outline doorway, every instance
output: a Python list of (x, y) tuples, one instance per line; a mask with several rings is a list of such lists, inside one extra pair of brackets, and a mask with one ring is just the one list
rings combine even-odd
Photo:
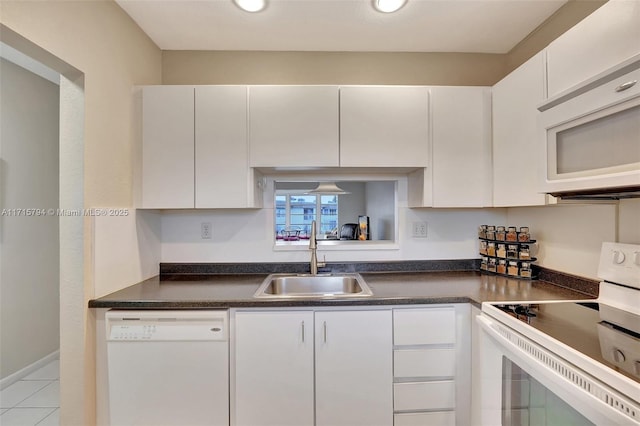
[[(54, 88), (55, 101), (31, 101), (32, 92), (50, 92), (52, 82), (25, 65), (20, 66), (2, 59), (0, 78), (2, 86), (2, 136), (0, 144), (0, 216), (0, 301), (2, 305), (2, 354), (21, 343), (20, 360), (10, 354), (11, 365), (2, 365), (0, 424), (80, 424), (74, 419), (84, 414), (64, 410), (65, 399), (77, 407), (77, 395), (85, 395), (86, 365), (85, 341), (86, 329), (85, 315), (84, 252), (85, 219), (80, 215), (68, 216), (63, 212), (81, 211), (84, 206), (84, 79), (82, 73), (4, 26), (0, 25), (0, 39), (3, 54), (13, 49), (27, 58), (28, 62), (44, 65), (58, 81)], [(15, 306), (11, 317), (5, 318), (5, 305)], [(14, 338), (13, 344), (5, 344), (5, 335)], [(16, 120), (23, 121), (20, 131), (15, 129)], [(15, 304), (18, 299), (24, 302), (19, 311)], [(38, 351), (32, 351), (35, 343), (42, 344)], [(9, 130), (15, 130), (15, 134), (4, 133)]]

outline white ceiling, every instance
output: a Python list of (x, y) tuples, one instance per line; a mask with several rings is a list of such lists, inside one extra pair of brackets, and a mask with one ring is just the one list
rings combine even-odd
[(371, 0), (268, 0), (267, 10), (257, 13), (246, 13), (227, 0), (115, 0), (163, 50), (257, 50), (280, 51), (352, 51), (461, 52), (506, 53), (564, 4), (567, 0), (409, 0), (400, 11), (390, 14), (379, 13), (372, 8)]

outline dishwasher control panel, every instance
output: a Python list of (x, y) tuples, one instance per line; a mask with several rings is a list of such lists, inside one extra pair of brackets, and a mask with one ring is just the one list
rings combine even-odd
[(198, 312), (183, 311), (173, 316), (171, 311), (111, 311), (106, 314), (107, 334), (108, 341), (227, 341), (227, 311)]
[(110, 340), (151, 340), (157, 332), (157, 327), (154, 323), (153, 325), (112, 325), (110, 336)]

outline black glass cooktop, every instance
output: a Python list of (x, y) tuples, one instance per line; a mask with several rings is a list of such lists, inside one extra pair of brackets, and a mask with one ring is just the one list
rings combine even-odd
[(568, 302), (546, 303), (526, 305), (494, 305), (502, 310), (574, 349), (640, 383), (640, 316), (636, 315), (598, 303)]

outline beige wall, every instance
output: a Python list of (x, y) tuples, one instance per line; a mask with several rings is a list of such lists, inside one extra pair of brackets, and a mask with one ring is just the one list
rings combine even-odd
[(163, 51), (162, 60), (163, 84), (373, 84), (406, 85), (452, 85), (491, 86), (607, 1), (605, 0), (571, 0), (542, 24), (529, 36), (506, 54), (442, 53), (364, 52), (274, 52), (252, 51)]
[[(112, 0), (63, 1), (59, 0), (27, 1), (4, 1), (0, 2), (0, 23), (84, 73), (84, 203), (85, 207), (102, 206), (132, 206), (132, 153), (134, 145), (132, 86), (161, 83), (161, 51)], [(94, 294), (90, 262), (86, 262), (79, 280), (66, 281), (67, 275), (60, 280), (73, 283), (73, 287), (66, 285), (61, 287), (61, 424), (72, 426), (87, 426), (95, 423), (94, 404), (94, 387), (93, 318), (85, 306)], [(84, 242), (85, 259), (91, 259), (90, 232), (85, 227)], [(77, 273), (78, 263), (64, 266)], [(73, 128), (64, 131), (73, 133)], [(82, 255), (71, 258), (81, 259)]]
[(131, 86), (139, 84), (158, 84), (161, 80), (161, 52), (155, 45), (123, 11), (111, 0), (66, 1), (62, 0), (22, 1), (4, 1), (0, 1), (0, 19), (3, 24), (85, 73), (86, 115), (85, 142), (85, 166), (86, 172), (85, 201), (87, 206), (132, 206), (132, 172), (131, 153), (133, 144)]
[(607, 0), (571, 0), (562, 7), (512, 49), (507, 55), (506, 62), (505, 75), (509, 73), (533, 56), (562, 34), (607, 2)]
[[(5, 378), (58, 350), (59, 344), (59, 255), (58, 222), (56, 216), (8, 216), (3, 214), (0, 218), (0, 357), (0, 378)], [(0, 209), (41, 208), (58, 208), (58, 170), (59, 86), (8, 61), (0, 59), (0, 160)]]
[(272, 52), (246, 51), (164, 51), (162, 61), (163, 84), (378, 84), (401, 85), (492, 85), (504, 75), (506, 55), (450, 53), (399, 53), (357, 52)]

